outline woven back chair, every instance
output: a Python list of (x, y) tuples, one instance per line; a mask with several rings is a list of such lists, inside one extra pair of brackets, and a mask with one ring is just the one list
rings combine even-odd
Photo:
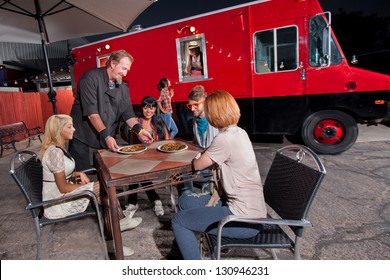
[[(37, 246), (36, 253), (36, 259), (40, 259), (41, 245), (41, 232), (44, 226), (69, 221), (86, 217), (95, 216), (97, 219), (101, 240), (102, 250), (106, 259), (109, 259), (105, 242), (103, 223), (102, 215), (98, 203), (96, 195), (90, 191), (85, 191), (72, 195), (64, 196), (60, 198), (47, 201), (42, 201), (42, 188), (43, 184), (42, 179), (42, 166), (40, 161), (37, 157), (36, 153), (29, 151), (20, 151), (15, 153), (11, 159), (9, 170), (10, 174), (25, 197), (27, 204), (26, 209), (31, 211), (31, 213), (35, 226)], [(48, 219), (43, 215), (44, 207), (45, 206), (61, 203), (80, 198), (86, 198), (90, 199), (92, 205), (87, 208), (85, 212), (80, 213), (57, 219)]]
[[(280, 149), (277, 151), (266, 178), (264, 185), (264, 193), (265, 201), (275, 214), (276, 216), (259, 219), (250, 219), (242, 218), (232, 215), (228, 216), (219, 223), (217, 235), (208, 234), (204, 234), (205, 239), (209, 247), (212, 259), (221, 259), (221, 249), (235, 247), (246, 247), (253, 248), (270, 249), (274, 259), (278, 259), (274, 249), (290, 249), (294, 254), (295, 259), (300, 259), (300, 248), (304, 229), (313, 225), (307, 219), (308, 212), (319, 187), (326, 173), (325, 167), (319, 157), (311, 150), (305, 146), (297, 145), (291, 145)], [(243, 226), (257, 224), (262, 225), (262, 229), (260, 233), (252, 238), (241, 239), (237, 238), (227, 238), (222, 236), (223, 227), (232, 222), (240, 222)]]

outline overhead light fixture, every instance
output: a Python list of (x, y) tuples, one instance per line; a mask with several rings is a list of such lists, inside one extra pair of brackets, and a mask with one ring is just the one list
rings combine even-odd
[(97, 50), (99, 52), (101, 52), (103, 50), (109, 50), (110, 49), (110, 45), (108, 44), (106, 44), (106, 45), (98, 47)]
[(196, 32), (196, 28), (193, 26), (187, 25), (179, 29), (177, 29), (177, 33), (180, 34), (182, 34), (184, 30), (188, 28), (189, 32), (193, 34)]

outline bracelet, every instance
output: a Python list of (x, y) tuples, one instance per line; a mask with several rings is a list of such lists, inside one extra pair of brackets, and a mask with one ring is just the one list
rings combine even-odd
[(101, 139), (105, 139), (110, 136), (110, 134), (106, 128), (105, 128), (99, 132), (99, 135)]
[(138, 123), (136, 124), (132, 127), (132, 128), (134, 132), (138, 135), (140, 134), (143, 129), (142, 125)]
[(140, 135), (144, 129), (142, 128), (138, 133), (138, 135)]

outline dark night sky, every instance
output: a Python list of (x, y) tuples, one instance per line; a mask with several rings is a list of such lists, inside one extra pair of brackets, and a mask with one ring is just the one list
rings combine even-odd
[(371, 15), (376, 14), (379, 16), (385, 16), (390, 17), (390, 4), (389, 0), (320, 0), (320, 4), (321, 4), (324, 10), (329, 10), (333, 12), (337, 12), (341, 8), (349, 12), (356, 12), (363, 11), (363, 15)]

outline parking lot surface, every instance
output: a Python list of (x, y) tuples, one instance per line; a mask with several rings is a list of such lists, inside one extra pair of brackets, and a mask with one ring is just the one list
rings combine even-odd
[[(327, 170), (327, 174), (313, 203), (308, 219), (313, 223), (314, 227), (307, 229), (304, 235), (302, 247), (302, 258), (309, 260), (390, 260), (390, 132), (388, 127), (362, 127), (357, 143), (349, 150), (339, 155), (320, 155)], [(35, 258), (36, 240), (33, 221), (30, 212), (25, 209), (26, 203), (21, 193), (8, 174), (8, 165), (13, 152), (5, 151), (5, 156), (0, 159), (0, 203), (0, 260), (30, 260)], [(161, 218), (156, 217), (144, 192), (139, 194), (139, 209), (135, 215), (143, 218), (141, 225), (135, 229), (122, 233), (123, 243), (135, 250), (135, 254), (125, 259), (132, 260), (155, 260), (166, 259), (170, 251), (173, 237), (170, 225), (171, 216), (169, 188), (157, 190), (162, 199), (166, 214)], [(42, 259), (52, 260), (85, 259), (90, 260), (103, 259), (96, 222), (91, 218), (45, 227), (42, 236)], [(280, 143), (253, 143), (261, 175), (264, 181), (276, 149), (290, 143), (286, 142)], [(222, 258), (255, 259), (269, 259), (273, 257), (267, 252), (249, 249), (231, 250), (234, 255), (225, 254)], [(287, 251), (279, 251), (280, 259), (292, 259), (292, 254)], [(17, 149), (25, 149), (28, 143), (20, 142)], [(28, 149), (39, 151), (39, 142), (34, 145)]]

